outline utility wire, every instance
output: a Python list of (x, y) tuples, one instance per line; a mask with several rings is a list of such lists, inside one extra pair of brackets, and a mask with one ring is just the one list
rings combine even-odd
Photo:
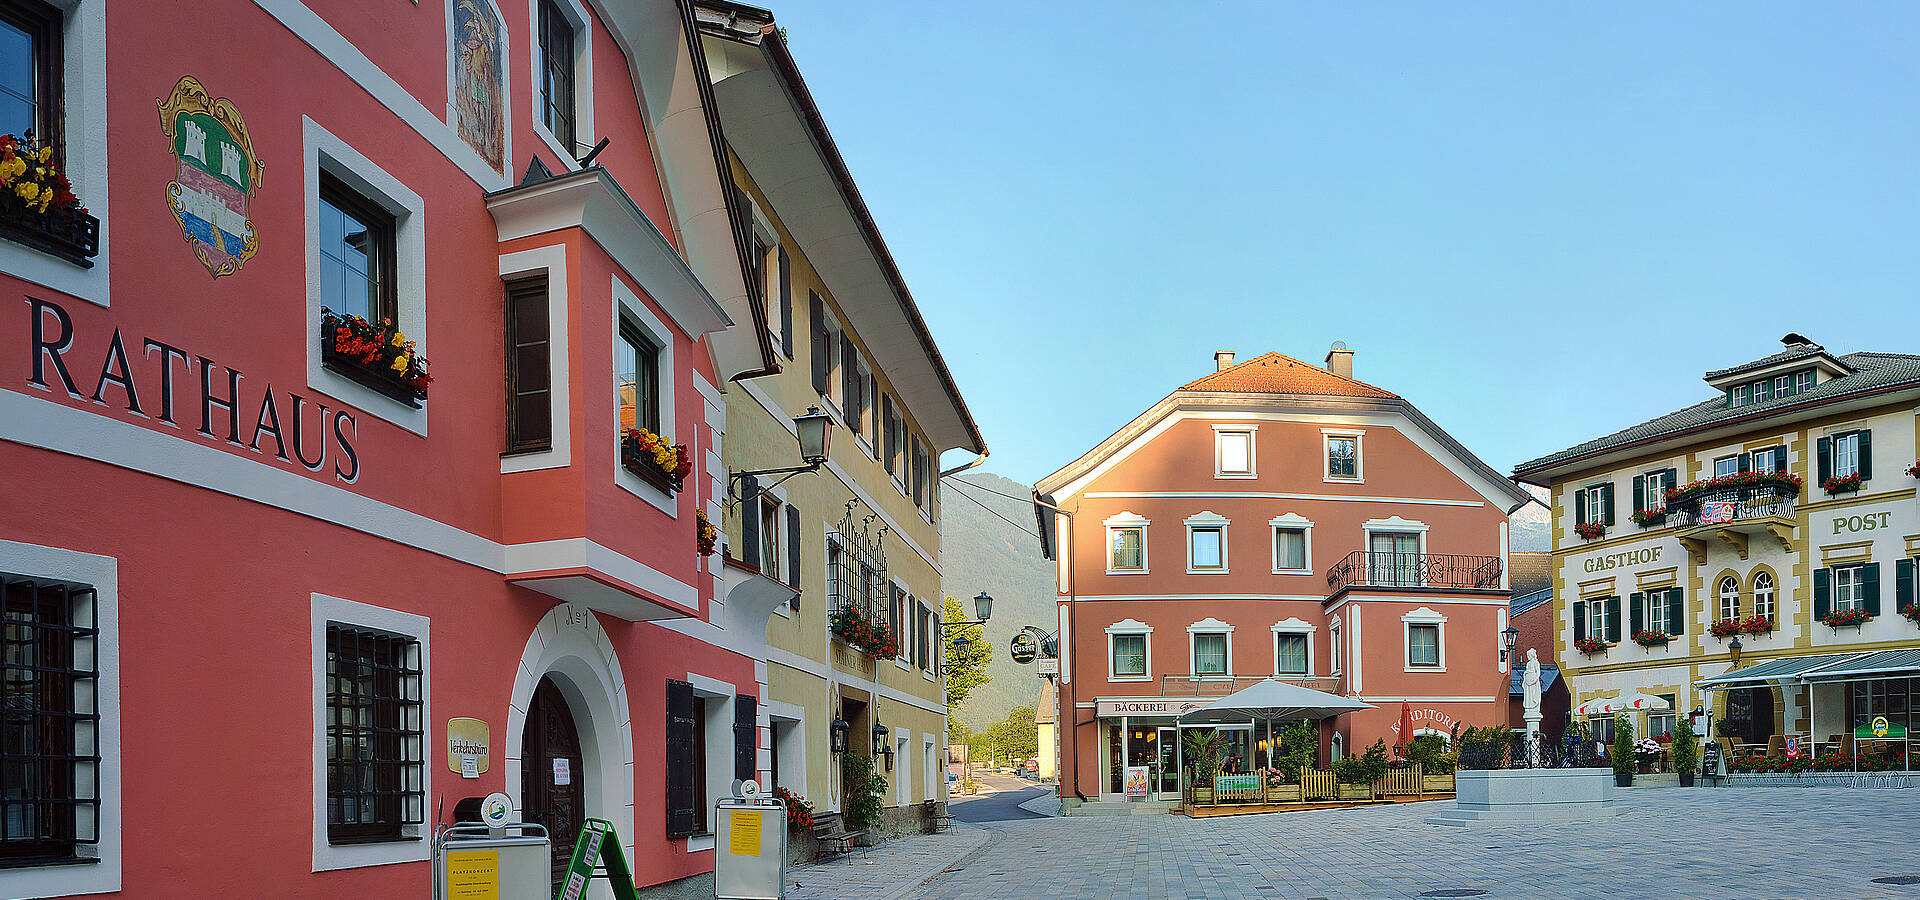
[(1033, 498), (1010, 495), (960, 478), (956, 476), (948, 480), (961, 483), (985, 492), (1026, 504), (1031, 504)]
[[(1034, 532), (1025, 528), (1012, 520), (1001, 514), (985, 503), (964, 491), (958, 491), (957, 495), (964, 497), (987, 511), (1004, 522), (1026, 534), (1038, 540), (1039, 536)], [(974, 487), (979, 487), (963, 481), (962, 483), (958, 478), (949, 480), (959, 483), (968, 484)], [(999, 496), (1007, 496), (1003, 494)]]

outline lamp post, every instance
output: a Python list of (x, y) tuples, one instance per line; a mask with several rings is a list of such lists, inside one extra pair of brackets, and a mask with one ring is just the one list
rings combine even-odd
[(942, 623), (944, 629), (950, 628), (983, 625), (990, 619), (991, 611), (994, 600), (984, 590), (973, 598), (976, 610), (977, 620)]

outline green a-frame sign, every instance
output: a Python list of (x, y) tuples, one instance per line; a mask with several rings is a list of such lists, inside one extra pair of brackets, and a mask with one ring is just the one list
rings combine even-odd
[(604, 874), (617, 900), (638, 900), (630, 869), (613, 825), (608, 820), (589, 818), (584, 821), (577, 838), (572, 858), (555, 900), (584, 900), (589, 882), (595, 877), (597, 868), (604, 866)]

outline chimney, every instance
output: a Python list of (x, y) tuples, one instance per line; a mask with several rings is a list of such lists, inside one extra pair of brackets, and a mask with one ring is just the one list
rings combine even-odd
[(1353, 365), (1352, 360), (1354, 353), (1348, 349), (1344, 341), (1335, 341), (1325, 359), (1325, 369), (1337, 375), (1351, 379), (1353, 375)]
[(1234, 365), (1235, 361), (1235, 351), (1222, 350), (1215, 353), (1214, 357), (1216, 364), (1216, 371), (1222, 371)]

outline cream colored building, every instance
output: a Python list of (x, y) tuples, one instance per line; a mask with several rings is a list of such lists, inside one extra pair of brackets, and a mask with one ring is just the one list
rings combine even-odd
[[(1920, 397), (1920, 356), (1880, 353), (1832, 354), (1797, 334), (1786, 337), (1782, 352), (1706, 374), (1711, 399), (1517, 467), (1516, 478), (1552, 489), (1553, 575), (1557, 659), (1578, 704), (1631, 691), (1671, 699), (1675, 711), (1633, 713), (1637, 737), (1669, 731), (1679, 715), (1703, 705), (1732, 731), (1730, 742), (1780, 750), (1788, 738), (1824, 749), (1878, 716), (1905, 723), (1920, 676), (1920, 626), (1901, 612), (1914, 602), (1913, 558), (1920, 553), (1920, 513), (1913, 476)], [(1851, 610), (1866, 620), (1852, 625), (1831, 617)], [(1612, 724), (1608, 717), (1594, 717), (1603, 736)], [(1689, 487), (1714, 478), (1728, 479), (1722, 486)], [(1580, 649), (1583, 637), (1605, 645)], [(1738, 623), (1746, 630), (1715, 636)], [(1669, 504), (1666, 489), (1682, 488)]]
[[(726, 597), (767, 618), (766, 717), (770, 739), (762, 754), (773, 781), (831, 812), (843, 807), (842, 754), (833, 750), (835, 726), (842, 722), (848, 753), (876, 755), (888, 783), (889, 822), (911, 828), (925, 799), (945, 800), (946, 723), (942, 655), (938, 461), (950, 449), (984, 456), (985, 444), (782, 42), (757, 12), (728, 4), (697, 9), (705, 58), (729, 151), (728, 165), (753, 220), (749, 241), (779, 372), (729, 385), (722, 460), (729, 473), (795, 466), (798, 461), (795, 419), (818, 407), (832, 417), (830, 459), (818, 471), (731, 480), (723, 515)], [(840, 609), (884, 625), (899, 637), (899, 654), (877, 659), (830, 632), (830, 617)]]

